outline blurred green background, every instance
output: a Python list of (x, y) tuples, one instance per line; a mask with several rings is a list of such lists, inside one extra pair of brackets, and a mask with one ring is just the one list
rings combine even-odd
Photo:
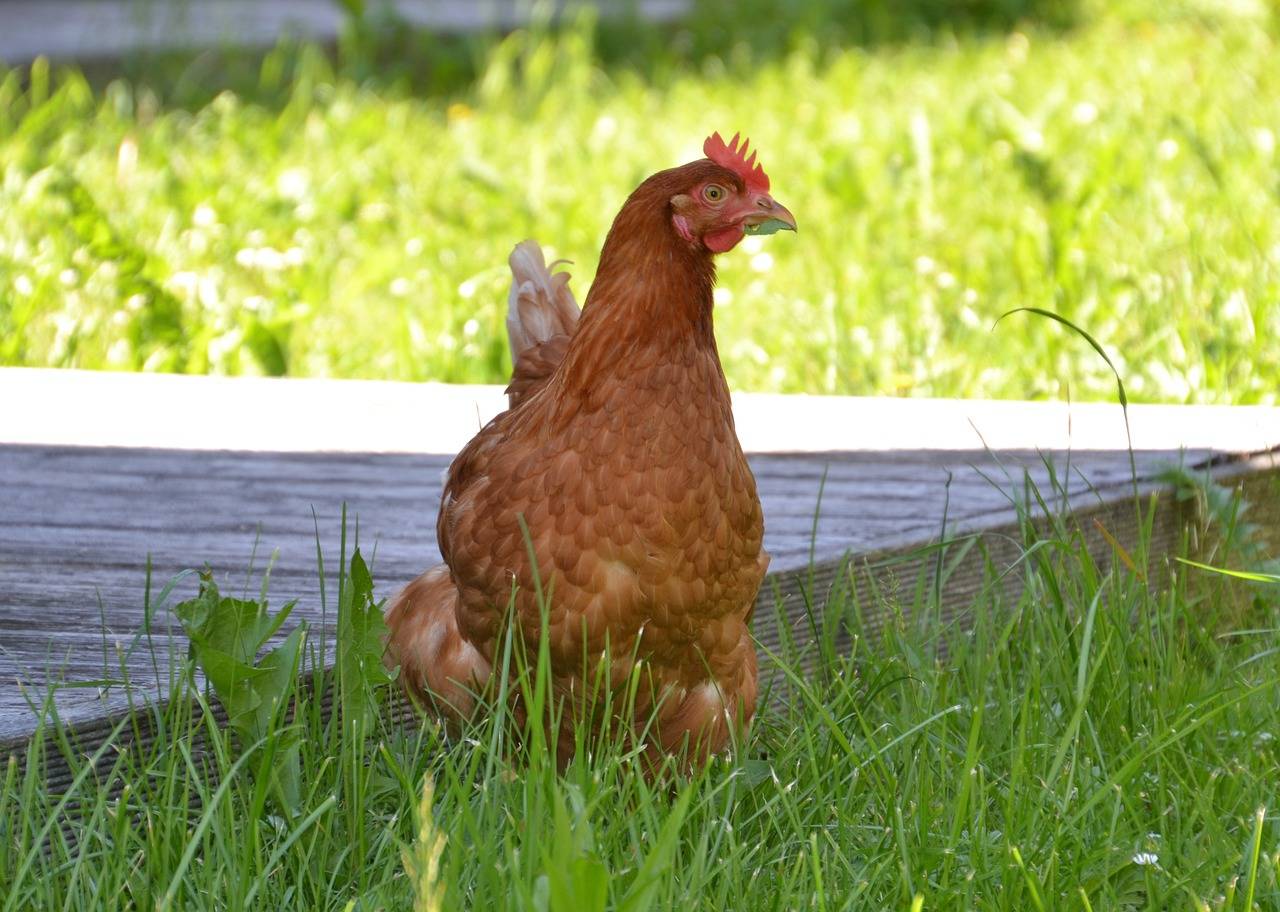
[(721, 260), (716, 318), (722, 358), (734, 389), (791, 392), (1023, 398), (1112, 398), (1115, 380), (1085, 343), (1055, 324), (1022, 315), (992, 326), (999, 314), (1021, 305), (1052, 309), (1089, 330), (1111, 351), (1136, 401), (1276, 403), (1280, 381), (1280, 2), (1091, 2), (1087, 0), (747, 0), (702, 0), (677, 26), (601, 20), (590, 12), (506, 34), (441, 37), (408, 30), (354, 3), (336, 48), (285, 42), (264, 55), (224, 49), (187, 56), (147, 56), (89, 70), (36, 65), (0, 72), (0, 365), (502, 383), (510, 367), (503, 323), (510, 247), (530, 236), (573, 263), (575, 292), (584, 297), (605, 231), (628, 192), (649, 173), (699, 156), (703, 136), (745, 131), (759, 147), (776, 195), (798, 215), (799, 234), (749, 239)]

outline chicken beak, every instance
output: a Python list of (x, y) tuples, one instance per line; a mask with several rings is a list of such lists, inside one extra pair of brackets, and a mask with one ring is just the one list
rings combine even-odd
[(787, 208), (766, 194), (761, 194), (756, 200), (757, 209), (748, 214), (742, 221), (744, 233), (750, 235), (769, 235), (781, 230), (797, 231), (795, 218)]

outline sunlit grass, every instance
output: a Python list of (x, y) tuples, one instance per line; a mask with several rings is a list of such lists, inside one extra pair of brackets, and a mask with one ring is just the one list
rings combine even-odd
[(490, 49), (471, 87), (429, 98), (331, 66), (317, 50), (279, 51), (262, 64), (260, 100), (227, 91), (188, 111), (124, 81), (94, 91), (74, 72), (0, 78), (0, 364), (502, 382), (508, 369), (502, 314), (509, 248), (531, 235), (574, 262), (575, 289), (584, 294), (606, 229), (625, 196), (647, 173), (695, 157), (707, 132), (743, 129), (757, 141), (777, 195), (798, 214), (799, 235), (750, 239), (722, 261), (716, 326), (728, 375), (735, 388), (829, 393), (1104, 398), (1112, 381), (1080, 341), (1047, 325), (991, 327), (997, 315), (1020, 305), (1049, 308), (1090, 329), (1113, 350), (1135, 401), (1274, 402), (1280, 385), (1280, 73), (1276, 32), (1248, 4), (1192, 15), (1183, 3), (1167, 16), (1091, 14), (1069, 32), (1034, 26), (916, 44), (749, 52), (651, 72), (599, 63), (588, 24), (557, 35), (520, 31)]
[[(329, 721), (315, 695), (331, 687), (333, 706), (365, 705), (365, 682), (336, 673), (307, 688), (316, 650), (286, 690), (276, 724), (243, 738), (217, 726), (204, 696), (179, 677), (167, 706), (127, 721), (91, 756), (51, 737), (0, 773), (0, 909), (72, 908), (660, 910), (935, 909), (1271, 909), (1280, 903), (1280, 841), (1275, 784), (1280, 776), (1280, 678), (1274, 657), (1275, 590), (1253, 590), (1175, 562), (1144, 567), (1141, 579), (1120, 563), (1109, 570), (1095, 564), (1069, 520), (1009, 569), (1023, 576), (1024, 594), (1010, 603), (996, 584), (977, 595), (963, 624), (941, 624), (932, 585), (905, 586), (905, 595), (858, 602), (841, 589), (827, 606), (821, 642), (789, 644), (781, 660), (789, 696), (767, 704), (735, 760), (720, 760), (692, 779), (647, 784), (633, 745), (602, 738), (584, 741), (564, 776), (557, 775), (536, 723), (521, 736), (502, 707), (451, 742), (431, 725), (398, 730), (385, 716), (367, 728)], [(506, 645), (501, 662), (535, 708), (547, 691), (535, 663), (514, 662)], [(61, 751), (73, 773), (68, 786), (45, 786), (46, 756)], [(276, 762), (300, 767), (296, 795), (270, 787)], [(158, 735), (150, 747), (129, 746), (136, 726), (150, 720)], [(872, 635), (863, 618), (885, 610), (888, 630)], [(360, 659), (371, 646), (347, 643), (337, 652)]]

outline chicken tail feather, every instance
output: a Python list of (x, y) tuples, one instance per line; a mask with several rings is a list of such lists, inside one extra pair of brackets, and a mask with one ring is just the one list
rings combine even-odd
[(553, 262), (549, 270), (539, 244), (532, 240), (525, 240), (515, 247), (509, 258), (513, 279), (508, 299), (507, 327), (513, 366), (511, 382), (506, 391), (512, 408), (545, 383), (562, 360), (578, 321), (580, 310), (568, 285), (570, 277), (566, 272), (551, 272), (561, 261)]
[(478, 696), (490, 677), (490, 665), (470, 641), (463, 637), (457, 623), (458, 593), (448, 567), (440, 564), (416, 578), (395, 599), (384, 616), (389, 632), (384, 662), (391, 667), (400, 666), (400, 682), (410, 697), (427, 705), (450, 721), (458, 722), (472, 716)]

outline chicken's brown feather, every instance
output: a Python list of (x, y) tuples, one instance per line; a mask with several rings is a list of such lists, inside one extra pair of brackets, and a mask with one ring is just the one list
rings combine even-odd
[(571, 336), (566, 335), (555, 335), (524, 350), (514, 364), (511, 381), (505, 390), (512, 408), (516, 407), (531, 394), (547, 382), (563, 359), (568, 348)]

